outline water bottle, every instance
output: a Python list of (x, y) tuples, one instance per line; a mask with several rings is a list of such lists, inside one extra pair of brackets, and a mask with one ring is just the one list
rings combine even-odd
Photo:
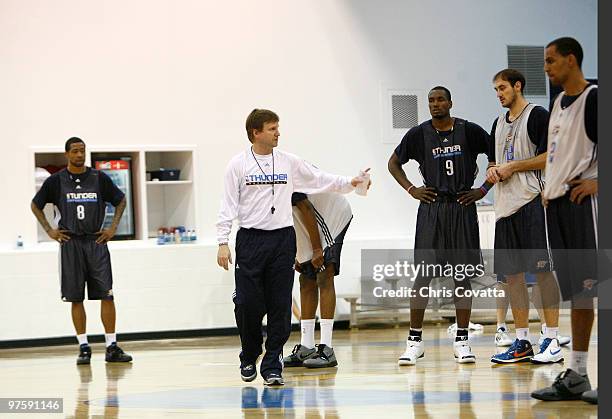
[(181, 242), (181, 238), (180, 231), (177, 229), (176, 228), (174, 235), (174, 240), (175, 244), (180, 244)]
[(164, 232), (161, 228), (158, 232), (157, 237), (157, 245), (164, 245), (165, 243), (165, 237)]
[(191, 242), (195, 242), (197, 240), (196, 231), (194, 228), (191, 232), (190, 236), (190, 240)]
[(359, 184), (356, 188), (355, 192), (359, 195), (364, 196), (367, 194), (368, 186), (370, 179), (370, 174), (362, 170), (361, 172), (360, 170), (358, 177), (364, 180), (363, 181), (363, 182)]
[(16, 244), (17, 249), (23, 249), (23, 244), (24, 246), (23, 240), (21, 235), (18, 235), (17, 239)]

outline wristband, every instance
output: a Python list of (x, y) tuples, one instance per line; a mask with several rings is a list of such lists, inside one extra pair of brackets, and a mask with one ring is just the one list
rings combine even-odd
[(485, 186), (482, 186), (479, 188), (483, 193), (485, 196), (488, 192), (488, 188), (487, 190)]
[(228, 245), (228, 242), (222, 242), (224, 243), (219, 243), (219, 248), (221, 246)]
[(410, 190), (415, 187), (415, 185), (411, 185), (407, 190), (408, 193), (410, 193)]

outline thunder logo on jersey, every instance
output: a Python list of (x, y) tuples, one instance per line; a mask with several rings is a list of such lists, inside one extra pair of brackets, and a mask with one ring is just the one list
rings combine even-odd
[(98, 196), (96, 192), (82, 192), (78, 193), (70, 192), (66, 194), (66, 201), (69, 202), (97, 202), (98, 200)]
[(451, 146), (442, 147), (438, 147), (432, 148), (433, 159), (434, 158), (435, 159), (443, 157), (448, 157), (462, 154), (461, 145), (453, 145)]

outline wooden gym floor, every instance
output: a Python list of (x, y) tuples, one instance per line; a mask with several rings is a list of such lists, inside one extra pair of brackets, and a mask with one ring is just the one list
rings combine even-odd
[[(298, 418), (410, 417), (427, 418), (597, 418), (597, 407), (583, 402), (539, 402), (529, 396), (532, 390), (548, 385), (563, 368), (562, 364), (539, 366), (528, 364), (493, 366), (489, 359), (496, 349), (493, 343), (494, 326), (486, 326), (483, 333), (471, 337), (471, 345), (477, 357), (476, 365), (458, 365), (454, 361), (446, 324), (426, 327), (424, 331), (425, 356), (413, 367), (397, 367), (397, 358), (404, 351), (407, 328), (385, 328), (334, 332), (334, 347), (339, 364), (338, 368), (312, 370), (301, 368), (287, 368), (284, 372), (286, 384), (283, 388), (265, 388), (260, 376), (250, 384), (241, 382), (237, 365), (238, 337), (132, 342), (119, 343), (134, 359), (133, 365), (105, 364), (102, 344), (94, 344), (91, 366), (75, 366), (77, 345), (40, 348), (0, 350), (0, 397), (61, 397), (64, 401), (64, 414), (38, 414), (0, 415), (4, 417), (133, 418), (176, 418), (180, 417), (251, 418), (287, 417)], [(592, 385), (597, 386), (597, 337), (592, 335), (589, 361), (589, 374)], [(299, 340), (299, 333), (293, 333), (285, 348), (286, 354)], [(563, 334), (569, 334), (568, 319), (562, 316), (561, 327)], [(532, 336), (537, 336), (539, 325), (531, 324)], [(568, 362), (569, 348), (564, 350)]]

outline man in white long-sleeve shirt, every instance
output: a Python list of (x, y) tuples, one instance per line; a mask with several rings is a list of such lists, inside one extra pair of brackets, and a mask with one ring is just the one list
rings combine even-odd
[(265, 385), (283, 385), (282, 372), (282, 349), (289, 336), (291, 327), (291, 294), (293, 285), (296, 250), (296, 239), (293, 223), (291, 196), (294, 191), (309, 193), (333, 192), (348, 193), (362, 182), (362, 178), (353, 178), (325, 173), (295, 155), (273, 149), (278, 145), (279, 131), (279, 118), (273, 111), (255, 108), (248, 116), (246, 122), (246, 131), (252, 146), (232, 158), (227, 167), (224, 179), (224, 192), (217, 224), (217, 236), (219, 245), (217, 263), (226, 270), (232, 261), (228, 240), (233, 220), (237, 220), (239, 229), (236, 238), (235, 292), (233, 300), (235, 305), (235, 317), (241, 340), (240, 366), (242, 379), (248, 382), (257, 378), (256, 362), (262, 351), (263, 337), (261, 331), (262, 318), (267, 314), (268, 333), (265, 352), (260, 369)]

